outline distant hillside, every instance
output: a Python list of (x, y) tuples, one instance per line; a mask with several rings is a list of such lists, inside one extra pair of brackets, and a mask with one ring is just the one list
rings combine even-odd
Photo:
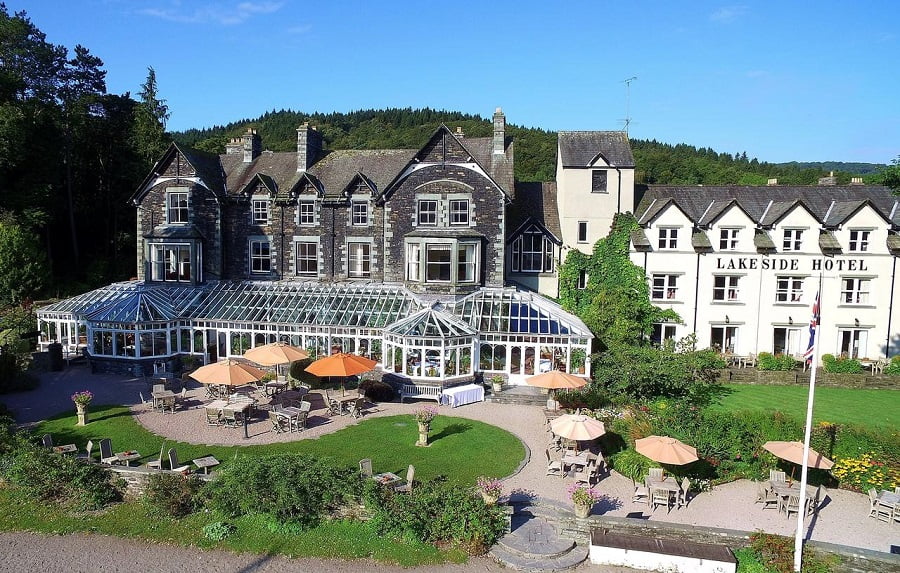
[[(277, 151), (289, 151), (296, 148), (296, 128), (306, 120), (322, 132), (328, 149), (406, 149), (420, 147), (442, 122), (454, 130), (459, 126), (468, 137), (486, 137), (492, 135), (492, 121), (476, 115), (433, 109), (395, 109), (361, 110), (347, 113), (313, 114), (288, 110), (273, 111), (256, 118), (249, 118), (206, 129), (194, 129), (173, 133), (172, 137), (179, 143), (216, 153), (222, 153), (229, 138), (239, 136), (249, 126), (256, 128), (266, 149)], [(650, 184), (742, 184), (746, 185), (765, 184), (769, 178), (778, 178), (782, 184), (816, 184), (819, 178), (834, 170), (839, 183), (849, 183), (851, 176), (864, 176), (868, 182), (877, 182), (876, 170), (885, 166), (876, 164), (831, 162), (815, 163), (768, 163), (749, 158), (745, 153), (733, 155), (682, 144), (675, 145), (649, 140), (632, 139), (638, 182)], [(507, 134), (515, 139), (515, 174), (519, 181), (552, 181), (555, 177), (557, 132), (522, 127), (507, 123)]]

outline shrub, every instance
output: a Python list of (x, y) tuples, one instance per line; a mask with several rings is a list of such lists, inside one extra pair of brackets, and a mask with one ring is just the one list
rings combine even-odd
[(758, 369), (766, 371), (792, 371), (796, 366), (797, 362), (792, 356), (785, 354), (773, 354), (766, 352), (761, 352), (758, 356)]
[(471, 488), (450, 484), (443, 479), (437, 478), (416, 488), (409, 494), (397, 494), (384, 488), (368, 487), (366, 505), (374, 510), (370, 522), (377, 532), (403, 539), (412, 539), (439, 544), (448, 544), (459, 547), (471, 554), (482, 554), (504, 533), (506, 525), (505, 511), (502, 507), (485, 504), (481, 498), (474, 496)]
[(900, 468), (896, 465), (891, 466), (880, 460), (871, 452), (867, 452), (857, 457), (850, 457), (838, 459), (832, 469), (833, 475), (839, 480), (842, 488), (864, 492), (871, 488), (889, 490), (900, 487)]
[(195, 512), (202, 507), (202, 492), (204, 484), (198, 477), (167, 473), (150, 474), (143, 499), (148, 506), (152, 515), (180, 518)]
[(277, 454), (269, 456), (249, 458), (239, 458), (219, 474), (219, 478), (211, 484), (211, 502), (213, 507), (232, 517), (255, 514), (269, 514), (282, 522), (294, 522), (304, 527), (316, 526), (323, 516), (359, 495), (361, 488), (358, 469), (340, 465), (327, 458), (321, 459), (302, 454)]
[(592, 410), (600, 409), (612, 402), (606, 389), (596, 384), (590, 384), (582, 388), (565, 392), (557, 392), (556, 397), (562, 408), (573, 410), (580, 408), (584, 408)]
[(621, 474), (639, 483), (643, 483), (644, 476), (648, 475), (648, 471), (653, 463), (646, 457), (640, 454), (635, 449), (627, 449), (610, 456), (608, 460), (612, 468)]
[[(755, 532), (750, 535), (750, 548), (767, 568), (778, 573), (792, 573), (794, 557), (794, 538), (768, 534), (761, 532)], [(834, 555), (823, 555), (815, 551), (812, 547), (805, 545), (802, 553), (803, 569), (804, 573), (830, 573), (840, 559)]]
[(67, 456), (60, 456), (45, 448), (19, 441), (8, 454), (4, 456), (3, 470), (8, 481), (27, 495), (35, 500), (55, 503), (78, 510), (98, 510), (110, 503), (121, 500), (125, 483), (119, 479), (114, 479), (110, 471), (100, 466)]
[(859, 374), (863, 372), (864, 370), (860, 362), (857, 360), (849, 358), (839, 358), (829, 354), (823, 354), (822, 359), (825, 372), (830, 373)]
[(890, 363), (886, 366), (884, 370), (884, 374), (889, 375), (900, 375), (900, 355), (896, 355), (891, 359)]
[(313, 389), (318, 389), (322, 388), (322, 379), (304, 370), (314, 361), (310, 358), (301, 360), (291, 363), (289, 374), (292, 378)]
[(391, 385), (381, 381), (368, 379), (361, 382), (357, 390), (373, 402), (390, 402), (395, 399), (396, 393)]
[(232, 533), (234, 532), (235, 528), (232, 524), (221, 522), (214, 522), (203, 526), (202, 531), (203, 535), (208, 539), (214, 541), (222, 541)]

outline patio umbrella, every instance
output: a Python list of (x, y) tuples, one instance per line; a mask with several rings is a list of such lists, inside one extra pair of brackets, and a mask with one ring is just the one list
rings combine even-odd
[(544, 388), (553, 389), (574, 389), (582, 387), (587, 384), (587, 379), (556, 370), (550, 370), (550, 371), (525, 379), (528, 385)]
[[(762, 447), (777, 457), (795, 464), (803, 464), (803, 454), (804, 444), (797, 441), (767, 441)], [(807, 467), (827, 470), (832, 468), (833, 462), (821, 454), (810, 448), (808, 454), (809, 454), (805, 464)]]
[(698, 460), (696, 449), (674, 438), (666, 436), (655, 436), (655, 435), (635, 440), (635, 447), (636, 451), (656, 462), (674, 465), (684, 465)]
[(202, 384), (212, 384), (232, 386), (239, 386), (257, 382), (264, 376), (265, 372), (251, 365), (231, 359), (227, 359), (203, 366), (188, 375)]
[(344, 378), (373, 370), (377, 364), (377, 362), (364, 357), (349, 353), (337, 353), (317, 360), (305, 368), (305, 370), (317, 376), (324, 377), (342, 377), (342, 394), (344, 391)]
[(278, 366), (309, 358), (308, 353), (301, 348), (296, 347), (283, 342), (277, 342), (258, 346), (246, 351), (243, 356), (246, 359), (258, 364), (266, 366)]
[(582, 440), (592, 440), (605, 434), (605, 427), (602, 421), (580, 414), (566, 414), (556, 418), (551, 421), (551, 430), (558, 436), (567, 438), (575, 441)]

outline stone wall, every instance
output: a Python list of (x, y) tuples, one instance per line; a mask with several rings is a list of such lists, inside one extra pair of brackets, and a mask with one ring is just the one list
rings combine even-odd
[[(764, 371), (748, 368), (743, 369), (726, 369), (721, 371), (720, 382), (739, 384), (786, 385), (809, 385), (810, 373), (798, 370), (790, 371)], [(900, 376), (861, 374), (845, 374), (825, 373), (821, 368), (817, 372), (816, 382), (817, 386), (875, 389), (900, 389)]]
[[(132, 498), (141, 496), (146, 489), (150, 476), (154, 474), (164, 473), (169, 474), (177, 474), (167, 470), (157, 470), (144, 467), (110, 466), (108, 469), (112, 472), (115, 477), (123, 479), (126, 485), (126, 497)], [(209, 481), (214, 479), (215, 475), (194, 474), (203, 481)]]

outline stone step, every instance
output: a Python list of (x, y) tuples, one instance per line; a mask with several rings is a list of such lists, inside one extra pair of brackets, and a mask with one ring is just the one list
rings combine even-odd
[(571, 551), (556, 557), (535, 559), (523, 557), (507, 551), (500, 547), (495, 546), (489, 553), (493, 558), (505, 566), (518, 571), (537, 572), (555, 572), (573, 569), (585, 561), (589, 553), (589, 548), (585, 546), (574, 546)]
[(525, 511), (516, 513), (512, 517), (511, 532), (499, 540), (497, 544), (502, 550), (523, 558), (534, 559), (545, 559), (559, 557), (569, 552), (574, 546), (574, 542), (570, 539), (562, 539), (558, 537), (556, 528), (544, 518), (533, 516), (530, 512)]

